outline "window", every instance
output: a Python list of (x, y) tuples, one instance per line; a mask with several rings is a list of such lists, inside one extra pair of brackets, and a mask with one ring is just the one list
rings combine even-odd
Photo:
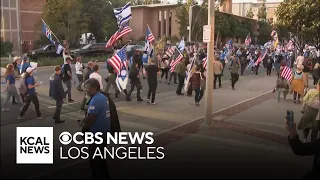
[(12, 8), (16, 8), (16, 0), (10, 0), (10, 7)]
[(17, 11), (16, 10), (12, 10), (10, 11), (11, 15), (11, 29), (17, 29), (17, 21), (18, 23), (17, 15)]
[(2, 0), (2, 7), (9, 7), (9, 0)]
[(5, 9), (3, 9), (3, 16), (4, 24), (3, 22), (4, 26), (4, 29), (10, 29), (10, 15), (9, 10)]

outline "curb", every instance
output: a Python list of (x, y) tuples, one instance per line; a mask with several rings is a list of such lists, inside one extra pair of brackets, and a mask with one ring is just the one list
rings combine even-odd
[[(177, 133), (173, 131), (175, 131), (185, 127), (191, 124), (197, 124), (205, 117), (203, 116), (194, 119), (184, 123), (178, 125), (173, 127), (159, 132), (154, 134), (154, 138), (156, 142), (157, 138), (159, 140), (163, 139), (163, 137), (170, 136), (173, 134), (171, 133)], [(234, 107), (250, 101), (263, 96), (267, 95), (273, 91), (269, 91), (262, 94), (256, 96), (237, 103), (219, 110), (214, 112), (212, 112), (212, 117), (214, 114), (218, 114), (227, 110)], [(49, 175), (57, 172), (63, 169), (68, 168), (74, 166), (78, 164), (88, 162), (86, 161), (82, 161), (80, 162), (76, 162), (68, 164), (65, 166), (56, 170), (41, 173), (32, 177), (33, 178), (37, 179), (45, 177)], [(170, 140), (166, 141), (164, 146), (169, 144), (175, 141), (171, 141)], [(183, 134), (178, 137), (184, 138)], [(132, 145), (128, 145), (126, 146), (130, 146)]]

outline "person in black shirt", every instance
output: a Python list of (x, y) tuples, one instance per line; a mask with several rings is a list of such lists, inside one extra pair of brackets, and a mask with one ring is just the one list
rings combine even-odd
[[(155, 98), (157, 86), (157, 78), (159, 70), (159, 69), (155, 64), (155, 63), (153, 59), (149, 59), (149, 64), (145, 70), (149, 88), (147, 98), (147, 103), (156, 104), (155, 102)], [(151, 102), (150, 100), (150, 96), (152, 96), (151, 98)]]
[(131, 86), (130, 90), (127, 94), (126, 101), (131, 101), (131, 95), (135, 87), (137, 88), (137, 101), (143, 101), (143, 100), (140, 95), (140, 91), (142, 88), (141, 83), (139, 77), (139, 75), (138, 64), (134, 62), (133, 63), (130, 69), (129, 77)]
[(50, 80), (50, 85), (49, 94), (56, 102), (56, 109), (54, 113), (53, 119), (55, 119), (55, 122), (56, 124), (65, 122), (65, 121), (60, 119), (60, 116), (63, 102), (63, 98), (65, 97), (64, 93), (64, 89), (62, 84), (62, 80), (60, 75), (61, 73), (61, 68), (60, 66), (56, 66), (55, 69), (55, 73), (51, 75)]
[(74, 102), (74, 100), (72, 100), (71, 95), (71, 87), (72, 73), (70, 63), (71, 65), (71, 58), (67, 57), (66, 59), (66, 63), (64, 64), (62, 68), (63, 70), (62, 75), (62, 79), (65, 84), (67, 88), (67, 90), (65, 92), (65, 96), (69, 95), (68, 96), (68, 101), (70, 102)]

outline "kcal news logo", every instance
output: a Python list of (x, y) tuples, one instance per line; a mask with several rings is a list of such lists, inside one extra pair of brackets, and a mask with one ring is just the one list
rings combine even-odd
[(16, 130), (16, 163), (19, 164), (53, 164), (53, 127), (17, 127)]

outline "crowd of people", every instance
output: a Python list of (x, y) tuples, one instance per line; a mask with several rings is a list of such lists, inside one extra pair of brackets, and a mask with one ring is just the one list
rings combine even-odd
[[(247, 70), (256, 75), (259, 75), (259, 68), (262, 67), (266, 69), (266, 75), (269, 76), (274, 72), (277, 78), (274, 92), (277, 92), (276, 97), (277, 101), (280, 102), (282, 92), (284, 101), (289, 93), (293, 94), (293, 102), (297, 104), (303, 102), (303, 106), (302, 110), (303, 116), (296, 129), (303, 131), (303, 143), (307, 142), (308, 135), (311, 129), (311, 141), (316, 141), (320, 129), (319, 112), (319, 58), (307, 50), (298, 54), (297, 58), (294, 58), (294, 53), (267, 49), (266, 55), (261, 59), (263, 51), (258, 48), (253, 47), (247, 48), (239, 48), (233, 47), (232, 50), (217, 52), (215, 49), (215, 55), (213, 59), (207, 60), (213, 62), (213, 68), (214, 84), (212, 88), (222, 88), (221, 78), (227, 73), (225, 69), (229, 69), (231, 86), (234, 91), (240, 76)], [(188, 50), (183, 51), (183, 58), (172, 68), (172, 63), (178, 55), (168, 56), (167, 51), (170, 46), (166, 48), (152, 55), (154, 56), (149, 56), (148, 52), (135, 51), (132, 56), (128, 56), (129, 89), (122, 90), (126, 97), (125, 101), (132, 101), (131, 95), (135, 88), (137, 89), (137, 101), (143, 101), (140, 94), (143, 87), (141, 81), (146, 78), (148, 84), (147, 103), (154, 105), (156, 104), (156, 94), (158, 83), (166, 83), (170, 85), (173, 78), (173, 83), (177, 85), (176, 94), (180, 96), (184, 95), (183, 90), (186, 85), (186, 95), (191, 96), (194, 91), (194, 105), (199, 107), (206, 87), (206, 66), (204, 66), (206, 59), (206, 49)], [(53, 98), (56, 102), (56, 109), (53, 115), (54, 123), (64, 123), (60, 118), (62, 106), (65, 101), (74, 102), (71, 92), (74, 73), (78, 80), (77, 90), (81, 92), (86, 88), (82, 104), (82, 110), (87, 105), (87, 113), (82, 125), (89, 129), (94, 126), (95, 132), (97, 129), (105, 132), (110, 131), (110, 127), (101, 129), (95, 124), (93, 119), (99, 119), (99, 123), (103, 123), (104, 119), (110, 120), (110, 115), (106, 116), (106, 112), (110, 110), (105, 104), (111, 101), (110, 87), (112, 86), (115, 93), (113, 98), (119, 98), (120, 92), (116, 83), (117, 75), (112, 66), (106, 60), (106, 67), (108, 71), (107, 77), (102, 77), (98, 71), (102, 68), (95, 62), (89, 62), (86, 67), (82, 62), (81, 56), (75, 57), (75, 71), (73, 74), (71, 66), (73, 59), (69, 56), (65, 56), (65, 60), (64, 64), (55, 66), (53, 75), (50, 78), (50, 89), (49, 96)], [(21, 105), (21, 110), (18, 119), (23, 121), (25, 113), (32, 102), (35, 108), (37, 119), (42, 119), (36, 90), (42, 83), (38, 81), (33, 75), (36, 68), (31, 66), (28, 57), (15, 57), (13, 64), (8, 64), (5, 72), (6, 84), (6, 96), (2, 109), (3, 113), (9, 111), (8, 102), (12, 96), (12, 103)], [(281, 75), (286, 66), (292, 68), (292, 82)], [(309, 73), (313, 77), (315, 89), (309, 85)], [(103, 106), (104, 116), (98, 109)], [(119, 121), (115, 110), (113, 117)], [(116, 126), (113, 131), (119, 130), (121, 126)], [(190, 81), (184, 82), (189, 78), (185, 78), (190, 74)], [(66, 48), (64, 54), (68, 54)], [(66, 90), (62, 85), (65, 84)]]

